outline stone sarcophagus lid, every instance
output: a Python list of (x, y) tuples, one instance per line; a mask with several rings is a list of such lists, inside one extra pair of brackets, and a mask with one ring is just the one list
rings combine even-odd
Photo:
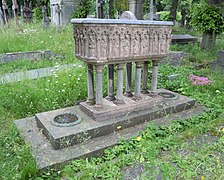
[(122, 63), (135, 61), (145, 61), (150, 59), (154, 60), (159, 59), (167, 55), (169, 50), (169, 46), (171, 39), (171, 30), (173, 23), (171, 22), (139, 20), (109, 19), (72, 19), (71, 21), (74, 27), (75, 51), (75, 55), (80, 59), (84, 61), (89, 64), (107, 64)]

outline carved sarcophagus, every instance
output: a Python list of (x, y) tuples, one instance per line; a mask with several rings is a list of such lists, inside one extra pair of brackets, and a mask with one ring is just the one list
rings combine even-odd
[(171, 37), (171, 32), (172, 22), (154, 21), (139, 20), (97, 19), (72, 19), (71, 21), (74, 27), (75, 55), (80, 59), (84, 61), (89, 64), (104, 64), (125, 63), (135, 61), (145, 61), (151, 59), (158, 59), (168, 54)]

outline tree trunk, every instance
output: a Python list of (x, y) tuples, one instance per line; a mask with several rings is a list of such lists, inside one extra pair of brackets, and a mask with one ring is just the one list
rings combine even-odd
[(200, 45), (201, 49), (210, 50), (214, 48), (215, 47), (216, 39), (216, 35), (212, 33), (205, 33), (204, 31), (203, 35), (202, 40)]
[(180, 0), (172, 0), (172, 3), (170, 11), (171, 20), (173, 21), (174, 25), (175, 25), (176, 18), (177, 14), (177, 10), (178, 2)]
[(110, 19), (114, 19), (115, 18), (114, 13), (114, 0), (109, 0), (109, 17)]

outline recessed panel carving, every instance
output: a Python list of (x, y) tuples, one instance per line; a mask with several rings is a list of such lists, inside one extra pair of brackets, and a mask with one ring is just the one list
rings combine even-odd
[(103, 63), (108, 63), (117, 59), (120, 61), (125, 60), (135, 60), (145, 58), (149, 58), (155, 56), (162, 56), (167, 54), (169, 50), (169, 45), (171, 38), (171, 26), (152, 25), (140, 24), (135, 25), (131, 24), (118, 24), (85, 24), (79, 23), (81, 24), (74, 24), (75, 53), (78, 57), (86, 61), (90, 60)]

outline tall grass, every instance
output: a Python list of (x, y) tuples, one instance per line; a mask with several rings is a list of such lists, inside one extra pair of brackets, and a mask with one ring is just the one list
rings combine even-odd
[(15, 29), (11, 28), (3, 27), (5, 28), (0, 28), (0, 54), (3, 53), (24, 51), (45, 50), (50, 50), (54, 52), (66, 56), (65, 61), (68, 62), (73, 62), (74, 60), (74, 54), (73, 52), (74, 48), (73, 33), (72, 26), (68, 26), (61, 28), (50, 27), (47, 29), (41, 28), (43, 27), (39, 24), (21, 24), (21, 31), (16, 31)]

